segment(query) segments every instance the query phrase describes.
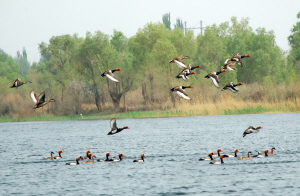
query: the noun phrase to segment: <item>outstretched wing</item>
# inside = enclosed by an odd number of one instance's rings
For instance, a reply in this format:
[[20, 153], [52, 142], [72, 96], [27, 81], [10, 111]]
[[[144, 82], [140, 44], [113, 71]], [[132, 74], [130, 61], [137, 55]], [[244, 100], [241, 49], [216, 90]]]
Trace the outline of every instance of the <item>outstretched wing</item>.
[[116, 130], [117, 129], [116, 118], [112, 118], [114, 119], [111, 119], [110, 124], [111, 130]]
[[111, 80], [115, 82], [119, 82], [113, 75], [112, 73], [107, 73], [106, 76], [107, 77]]
[[212, 80], [214, 85], [218, 88], [219, 88], [219, 83], [218, 76], [215, 74], [211, 74], [209, 75], [211, 80]]
[[180, 88], [177, 88], [176, 91], [175, 91], [178, 96], [185, 99], [190, 100], [190, 97], [186, 94], [184, 90]]
[[188, 67], [183, 63], [183, 62], [178, 60], [174, 60], [174, 62], [179, 68], [184, 69]]
[[37, 103], [37, 99], [35, 94], [33, 90], [30, 92], [30, 96], [35, 104]]
[[39, 95], [38, 100], [38, 104], [46, 102], [45, 101], [45, 92], [43, 92]]

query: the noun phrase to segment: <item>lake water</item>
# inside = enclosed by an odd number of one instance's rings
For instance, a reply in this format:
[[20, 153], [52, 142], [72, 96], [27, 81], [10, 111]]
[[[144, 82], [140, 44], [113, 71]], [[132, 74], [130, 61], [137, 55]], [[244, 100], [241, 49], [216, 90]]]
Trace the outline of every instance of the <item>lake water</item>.
[[[0, 147], [0, 195], [146, 195], [280, 195], [300, 195], [300, 123], [300, 113], [289, 113], [287, 114], [265, 114], [185, 117], [169, 118], [135, 119], [117, 119], [118, 127], [128, 126], [131, 128], [114, 135], [106, 135], [110, 130], [110, 120], [91, 120], [40, 122], [0, 123], [0, 134], [1, 138]], [[234, 158], [226, 158], [223, 165], [212, 165], [207, 161], [197, 161], [202, 157], [206, 157], [210, 151], [216, 152], [218, 148], [222, 149], [224, 154], [231, 153], [236, 148], [240, 151], [239, 156], [247, 156], [247, 151], [262, 151], [276, 147], [275, 156], [245, 160], [238, 160]], [[104, 158], [106, 152], [110, 152], [113, 158], [122, 152], [126, 156], [122, 162], [98, 162], [90, 164], [82, 164], [74, 166], [65, 165], [66, 162], [74, 161], [77, 156], [84, 155], [88, 149], [99, 158]], [[251, 125], [264, 127], [260, 132], [242, 137], [244, 130]], [[63, 149], [62, 160], [42, 160], [43, 157], [49, 157], [52, 150], [56, 156], [59, 149]], [[140, 158], [141, 153], [145, 153], [145, 163], [134, 163], [133, 159]]]

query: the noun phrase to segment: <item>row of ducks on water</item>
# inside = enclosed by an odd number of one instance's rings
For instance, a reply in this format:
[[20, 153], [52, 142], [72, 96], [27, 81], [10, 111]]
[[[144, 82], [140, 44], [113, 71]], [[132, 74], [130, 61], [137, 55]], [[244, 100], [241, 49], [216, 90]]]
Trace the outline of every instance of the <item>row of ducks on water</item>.
[[[237, 54], [228, 59], [226, 59], [224, 63], [219, 72], [212, 72], [204, 77], [204, 78], [209, 79], [211, 79], [214, 85], [218, 88], [220, 87], [219, 84], [219, 75], [224, 72], [227, 72], [226, 69], [231, 71], [235, 71], [234, 65], [237, 63], [239, 66], [243, 67], [242, 60], [242, 58], [248, 57], [252, 57], [248, 54], [244, 55], [240, 55], [238, 52]], [[175, 63], [178, 67], [182, 69], [182, 71], [175, 77], [177, 78], [181, 78], [186, 81], [188, 80], [188, 76], [192, 75], [197, 73], [191, 71], [197, 68], [201, 68], [202, 67], [198, 65], [193, 67], [190, 65], [186, 65], [182, 60], [190, 57], [186, 56], [184, 57], [177, 57], [171, 60], [169, 63]], [[193, 87], [189, 85], [190, 86], [178, 86], [171, 89], [171, 91], [175, 92], [179, 97], [189, 100], [191, 98], [185, 93], [184, 89], [189, 88], [193, 88]], [[226, 90], [230, 90], [235, 93], [239, 91], [238, 87], [236, 86], [244, 85], [243, 83], [239, 83], [235, 84], [233, 82], [229, 82], [222, 90], [222, 91]]]
[[[252, 154], [249, 150], [248, 155], [249, 156], [239, 157], [237, 156], [238, 150], [236, 149], [234, 150], [234, 154], [227, 154], [229, 155], [224, 154], [220, 154], [220, 152], [224, 152], [220, 149], [217, 149], [217, 155], [212, 152], [208, 153], [208, 157], [200, 158], [199, 161], [211, 161], [209, 164], [222, 164], [224, 163], [223, 159], [228, 157], [237, 158], [239, 159], [237, 160], [247, 160], [251, 159], [250, 154]], [[91, 154], [90, 150], [86, 150], [86, 156], [81, 156], [76, 158], [74, 162], [70, 162], [65, 164], [68, 165], [78, 165], [80, 160], [81, 161], [87, 159], [87, 161], [83, 161], [82, 163], [86, 163], [105, 162], [117, 162], [122, 161], [122, 157], [126, 157], [121, 153], [120, 154], [119, 153], [118, 158], [109, 158], [109, 156], [111, 156], [109, 152], [106, 153], [106, 158], [104, 159], [99, 159], [95, 160], [96, 156]], [[260, 151], [257, 155], [251, 156], [253, 157], [257, 157], [259, 158], [274, 155], [274, 151], [277, 148], [273, 147], [269, 153], [269, 150], [265, 150], [262, 154]], [[43, 160], [48, 160], [59, 159], [63, 158], [61, 157], [62, 149], [58, 151], [59, 156], [53, 156], [53, 152], [50, 153], [50, 157], [43, 158]], [[144, 154], [145, 153], [141, 154], [141, 158], [133, 160], [133, 162], [144, 162]], [[220, 161], [212, 161], [213, 160], [214, 160], [214, 157], [219, 157]]]
[[[125, 157], [121, 152], [118, 156], [118, 158], [110, 158], [108, 157], [112, 155], [108, 152], [106, 154], [106, 158], [104, 159], [99, 159], [95, 160], [96, 156], [91, 154], [90, 150], [87, 150], [86, 152], [86, 156], [81, 156], [76, 158], [75, 161], [76, 162], [70, 162], [65, 164], [68, 165], [78, 165], [79, 163], [79, 161], [86, 160], [88, 161], [84, 161], [81, 163], [87, 163], [104, 162], [118, 162], [122, 160], [122, 157]], [[61, 154], [64, 151], [60, 150], [58, 152], [59, 155], [57, 156], [53, 156], [54, 152], [51, 152], [50, 155], [52, 156], [43, 158], [43, 160], [49, 160], [60, 159], [62, 158]], [[141, 157], [142, 158], [133, 160], [133, 162], [144, 162], [144, 154], [145, 153], [141, 154]]]
[[[237, 156], [238, 151], [239, 152], [236, 148], [234, 151], [234, 154], [222, 155], [220, 155], [220, 152], [224, 152], [220, 149], [217, 149], [217, 154], [215, 154], [212, 152], [211, 151], [208, 155], [208, 157], [200, 158], [199, 161], [211, 161], [210, 163], [211, 164], [224, 164], [223, 159], [228, 157], [237, 158], [239, 159], [237, 160], [247, 160], [251, 159], [250, 154], [252, 154], [252, 152], [250, 151], [248, 152], [248, 156], [240, 157]], [[268, 151], [270, 150], [266, 150], [262, 153], [260, 152], [259, 151], [257, 155], [253, 155], [252, 157], [256, 157], [258, 158], [265, 157], [269, 156], [274, 155], [274, 150], [276, 150], [276, 148], [274, 146], [271, 150], [271, 152]], [[211, 160], [214, 160], [213, 157], [219, 157], [220, 159], [220, 161], [213, 161]]]

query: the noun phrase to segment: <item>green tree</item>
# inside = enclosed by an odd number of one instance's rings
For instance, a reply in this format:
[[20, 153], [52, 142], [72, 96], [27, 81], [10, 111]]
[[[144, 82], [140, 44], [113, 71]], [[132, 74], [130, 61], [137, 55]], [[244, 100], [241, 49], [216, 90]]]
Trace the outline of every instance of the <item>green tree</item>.
[[184, 26], [182, 20], [179, 18], [176, 19], [176, 25], [175, 23], [174, 28], [177, 28], [183, 31], [184, 33]]
[[[289, 59], [289, 65], [290, 63], [293, 67], [289, 69], [294, 70], [295, 70], [297, 74], [300, 74], [300, 22], [298, 19], [298, 21], [293, 27], [291, 30], [291, 34], [292, 33], [288, 38], [289, 43], [291, 47], [291, 49], [289, 52], [288, 61]], [[297, 18], [300, 19], [300, 11], [297, 15]]]
[[167, 13], [163, 15], [162, 20], [165, 27], [166, 28], [170, 30], [171, 30], [170, 14], [171, 13]]
[[27, 53], [25, 49], [24, 47], [23, 49], [22, 56], [18, 50], [17, 52], [17, 56], [14, 58], [15, 62], [19, 64], [20, 66], [20, 70], [19, 74], [24, 77], [27, 75], [30, 69], [30, 64], [27, 59]]
[[19, 77], [20, 68], [19, 64], [15, 62], [13, 58], [7, 54], [2, 50], [0, 52], [0, 75], [1, 77], [6, 76], [8, 77], [8, 79], [13, 81], [17, 78], [15, 77]]

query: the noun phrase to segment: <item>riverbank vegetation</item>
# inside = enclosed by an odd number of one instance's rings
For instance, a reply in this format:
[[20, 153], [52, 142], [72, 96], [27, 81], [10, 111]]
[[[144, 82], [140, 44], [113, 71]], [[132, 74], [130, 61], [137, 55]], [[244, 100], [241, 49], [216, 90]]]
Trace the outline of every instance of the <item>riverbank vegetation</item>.
[[[190, 30], [183, 32], [181, 28], [166, 28], [167, 20], [162, 23], [148, 23], [143, 28], [139, 29], [135, 36], [128, 38], [120, 31], [115, 30], [113, 35], [109, 36], [99, 31], [93, 33], [87, 32], [86, 36], [70, 35], [53, 36], [48, 42], [43, 42], [39, 44], [41, 59], [30, 66], [27, 60], [27, 54], [24, 48], [22, 54], [18, 53], [14, 59], [8, 55], [4, 51], [0, 51], [0, 80], [1, 84], [0, 105], [1, 122], [8, 121], [54, 120], [83, 119], [94, 119], [115, 117], [120, 118], [184, 116], [199, 115], [212, 115], [277, 112], [299, 112], [300, 108], [300, 54], [299, 49], [300, 21], [294, 26], [288, 39], [292, 49], [288, 51], [283, 51], [276, 45], [274, 32], [261, 28], [253, 30], [249, 25], [249, 19], [245, 18], [239, 21], [234, 16], [230, 22], [225, 22], [219, 25], [214, 24], [206, 28], [203, 35], [194, 36], [194, 32]], [[252, 57], [243, 60], [244, 67], [236, 66], [236, 70], [220, 74], [220, 89], [213, 86], [211, 80], [204, 79], [204, 76], [213, 71], [219, 71], [225, 59], [232, 57], [235, 53], [248, 54]], [[174, 64], [168, 62], [173, 58], [181, 55], [191, 57], [184, 62], [193, 66], [202, 65], [201, 69], [194, 70], [197, 74], [190, 77], [188, 82], [174, 78], [181, 70]], [[40, 109], [32, 110], [34, 105], [28, 93], [34, 89], [37, 95], [44, 91], [47, 99], [52, 98], [57, 100]], [[186, 91], [192, 100], [181, 100], [175, 94], [170, 92], [171, 88], [180, 85], [191, 85], [195, 87]], [[120, 82], [116, 83], [100, 76], [104, 71], [121, 67], [122, 71], [114, 74]], [[245, 84], [239, 87], [240, 91], [236, 93], [221, 90], [229, 82], [241, 82]], [[9, 88], [16, 78], [33, 82], [17, 88]]]

